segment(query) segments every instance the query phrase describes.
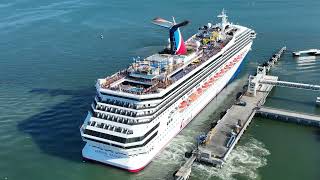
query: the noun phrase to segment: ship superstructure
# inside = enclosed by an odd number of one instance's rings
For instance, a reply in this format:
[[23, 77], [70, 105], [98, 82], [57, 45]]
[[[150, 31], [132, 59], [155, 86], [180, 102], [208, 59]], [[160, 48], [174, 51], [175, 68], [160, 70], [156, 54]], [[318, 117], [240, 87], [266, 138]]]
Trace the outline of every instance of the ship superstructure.
[[175, 136], [215, 97], [236, 74], [244, 58], [250, 49], [256, 32], [248, 28], [228, 22], [224, 10], [218, 17], [222, 19], [221, 23], [214, 25], [210, 23], [199, 28], [198, 32], [184, 42], [181, 33], [180, 28], [188, 24], [188, 20], [181, 23], [172, 22], [159, 18], [154, 19], [152, 23], [169, 29], [169, 45], [162, 51], [145, 58], [138, 58], [128, 68], [102, 79], [98, 79], [96, 84], [97, 94], [85, 120], [80, 129], [81, 135], [86, 144], [82, 151], [83, 157], [125, 169], [132, 172], [136, 172], [144, 168], [166, 145]]

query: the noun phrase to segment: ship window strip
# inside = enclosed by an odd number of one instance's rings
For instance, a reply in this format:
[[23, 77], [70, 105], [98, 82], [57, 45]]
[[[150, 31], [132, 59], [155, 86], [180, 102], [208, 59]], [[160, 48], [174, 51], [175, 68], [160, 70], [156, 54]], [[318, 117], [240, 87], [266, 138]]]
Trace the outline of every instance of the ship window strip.
[[127, 144], [125, 143], [130, 143], [142, 141], [143, 140], [157, 128], [158, 128], [160, 123], [159, 123], [156, 125], [151, 129], [144, 135], [139, 137], [127, 138], [120, 137], [104, 133], [87, 129], [84, 130], [84, 134], [101, 138], [117, 142]]
[[131, 149], [136, 148], [143, 147], [149, 143], [152, 139], [154, 139], [158, 133], [158, 131], [156, 132], [147, 140], [142, 144], [138, 145], [129, 146], [125, 147], [125, 146], [118, 145], [111, 143], [106, 142], [99, 140], [91, 138], [85, 137], [83, 137], [84, 139], [92, 141], [99, 143], [100, 143], [113, 146], [116, 147], [126, 149]]

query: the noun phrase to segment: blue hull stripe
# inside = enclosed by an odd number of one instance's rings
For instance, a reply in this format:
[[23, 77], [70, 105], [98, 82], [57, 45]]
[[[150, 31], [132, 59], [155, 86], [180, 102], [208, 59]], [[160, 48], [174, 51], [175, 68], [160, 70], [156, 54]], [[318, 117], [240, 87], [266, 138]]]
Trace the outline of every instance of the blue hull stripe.
[[235, 78], [239, 75], [237, 74], [241, 74], [240, 73], [245, 61], [246, 61], [247, 57], [247, 54], [244, 58], [236, 71], [227, 84], [229, 84], [235, 79], [237, 79]]

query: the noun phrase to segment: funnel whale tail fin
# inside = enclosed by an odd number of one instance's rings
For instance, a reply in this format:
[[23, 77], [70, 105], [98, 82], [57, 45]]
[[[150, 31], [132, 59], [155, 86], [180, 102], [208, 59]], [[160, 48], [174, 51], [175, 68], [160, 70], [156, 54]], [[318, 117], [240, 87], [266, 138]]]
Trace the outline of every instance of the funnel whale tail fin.
[[152, 22], [152, 23], [165, 28], [169, 29], [170, 45], [171, 54], [175, 54], [180, 55], [186, 54], [187, 50], [185, 46], [185, 44], [179, 28], [183, 26], [185, 26], [190, 22], [188, 21], [184, 21], [180, 23], [175, 23], [175, 20], [173, 19], [174, 22], [171, 22], [161, 18], [155, 18]]

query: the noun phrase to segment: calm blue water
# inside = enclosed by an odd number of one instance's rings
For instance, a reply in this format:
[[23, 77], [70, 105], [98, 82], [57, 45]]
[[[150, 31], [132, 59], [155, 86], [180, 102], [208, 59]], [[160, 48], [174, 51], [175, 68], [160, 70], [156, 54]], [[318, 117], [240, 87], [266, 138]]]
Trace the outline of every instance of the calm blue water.
[[[1, 0], [0, 5], [0, 151], [0, 179], [19, 180], [52, 179], [168, 179], [183, 161], [183, 154], [194, 145], [194, 137], [205, 130], [211, 119], [216, 118], [221, 110], [231, 103], [230, 97], [234, 96], [248, 74], [253, 72], [257, 64], [267, 58], [278, 48], [286, 44], [289, 50], [312, 48], [320, 48], [320, 26], [318, 22], [320, 15], [320, 1], [304, 0], [251, 0], [247, 1], [235, 0], [228, 1], [214, 0], [190, 1], [192, 0], [158, 1], [72, 0], [68, 1], [58, 0]], [[216, 16], [222, 8], [226, 9], [232, 21], [255, 29], [258, 34], [241, 76], [229, 86], [143, 171], [137, 174], [132, 174], [110, 167], [81, 161], [81, 150], [83, 146], [79, 133], [79, 128], [95, 94], [94, 85], [96, 79], [110, 74], [127, 66], [132, 60], [133, 56], [145, 56], [157, 52], [167, 43], [167, 32], [152, 25], [149, 21], [156, 16], [167, 18], [175, 16], [177, 20], [189, 19], [192, 23], [182, 30], [185, 38], [193, 34], [199, 26], [210, 21], [218, 22]], [[230, 157], [226, 166], [219, 170], [200, 165], [194, 166], [193, 179], [309, 179], [320, 179], [319, 168], [320, 130], [315, 128], [305, 127], [256, 118], [242, 140]], [[273, 72], [281, 77], [279, 79], [320, 84], [319, 76], [320, 58], [294, 59], [287, 53]], [[314, 101], [317, 93], [276, 88], [268, 101], [268, 105], [311, 113], [320, 114], [320, 110], [314, 107]], [[105, 38], [100, 39], [101, 33]]]

